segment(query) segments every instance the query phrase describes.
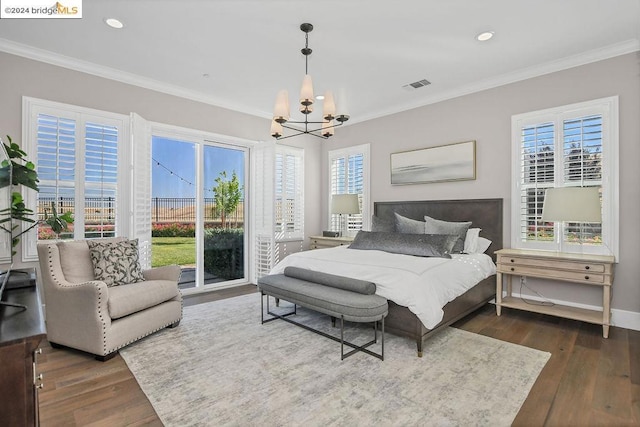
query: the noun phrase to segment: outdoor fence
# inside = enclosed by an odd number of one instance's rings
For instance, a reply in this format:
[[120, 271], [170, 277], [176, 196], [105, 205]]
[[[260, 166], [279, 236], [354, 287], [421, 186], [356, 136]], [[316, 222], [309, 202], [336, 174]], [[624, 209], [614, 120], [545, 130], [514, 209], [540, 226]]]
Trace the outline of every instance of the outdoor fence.
[[[153, 223], [196, 223], [196, 198], [167, 198], [155, 197], [150, 200]], [[84, 212], [85, 224], [106, 224], [115, 223], [116, 213], [116, 200], [112, 197], [86, 197], [84, 201]], [[76, 217], [75, 198], [71, 197], [39, 197], [37, 212], [39, 220], [44, 220], [46, 211], [51, 215], [51, 203], [54, 201], [59, 214], [69, 211]], [[213, 198], [204, 198], [204, 222], [211, 226], [222, 225], [222, 212], [216, 208]], [[241, 200], [235, 210], [227, 215], [225, 219], [227, 226], [236, 227], [242, 227], [244, 215], [244, 201]]]

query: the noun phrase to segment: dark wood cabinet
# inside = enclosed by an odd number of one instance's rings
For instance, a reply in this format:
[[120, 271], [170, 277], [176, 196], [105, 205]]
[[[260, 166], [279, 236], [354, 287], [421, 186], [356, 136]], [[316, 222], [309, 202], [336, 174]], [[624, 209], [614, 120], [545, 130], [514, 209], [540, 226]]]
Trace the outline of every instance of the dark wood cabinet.
[[0, 418], [2, 426], [31, 426], [38, 425], [38, 389], [43, 386], [42, 377], [37, 371], [37, 356], [40, 351], [38, 347], [46, 334], [40, 299], [38, 294], [37, 287], [5, 290], [2, 300], [27, 306], [26, 310], [10, 306], [0, 305]]

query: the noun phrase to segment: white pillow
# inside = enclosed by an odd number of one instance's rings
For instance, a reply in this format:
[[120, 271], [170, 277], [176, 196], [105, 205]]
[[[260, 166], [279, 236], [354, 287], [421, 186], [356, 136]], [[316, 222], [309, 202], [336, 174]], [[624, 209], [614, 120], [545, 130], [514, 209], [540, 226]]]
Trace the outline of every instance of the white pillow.
[[481, 230], [480, 228], [471, 228], [467, 230], [464, 245], [464, 253], [476, 253], [477, 249], [479, 234]]
[[478, 240], [476, 249], [475, 253], [485, 253], [488, 249], [492, 242], [491, 240], [482, 237], [478, 237]]

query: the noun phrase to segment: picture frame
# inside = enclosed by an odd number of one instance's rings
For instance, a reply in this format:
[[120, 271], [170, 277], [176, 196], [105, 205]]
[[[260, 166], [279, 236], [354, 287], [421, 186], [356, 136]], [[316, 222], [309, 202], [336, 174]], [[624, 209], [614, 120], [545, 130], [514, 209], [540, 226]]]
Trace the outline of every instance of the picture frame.
[[391, 185], [415, 184], [467, 180], [476, 180], [476, 140], [449, 144], [402, 152], [392, 153], [390, 157]]

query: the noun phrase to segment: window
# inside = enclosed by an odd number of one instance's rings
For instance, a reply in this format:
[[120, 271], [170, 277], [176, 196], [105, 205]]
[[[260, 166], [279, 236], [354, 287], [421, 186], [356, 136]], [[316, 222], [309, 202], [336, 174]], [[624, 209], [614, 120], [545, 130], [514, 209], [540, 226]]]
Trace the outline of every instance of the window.
[[127, 197], [118, 193], [119, 181], [126, 178], [127, 167], [120, 171], [118, 165], [126, 165], [125, 152], [122, 148], [123, 142], [127, 140], [128, 117], [120, 115], [51, 102], [25, 98], [25, 106], [28, 111], [28, 118], [25, 124], [26, 130], [27, 152], [35, 161], [39, 179], [40, 192], [26, 195], [37, 208], [37, 218], [41, 220], [55, 208], [60, 213], [71, 211], [75, 220], [66, 233], [56, 236], [47, 224], [38, 224], [37, 233], [27, 238], [28, 244], [23, 246], [23, 258], [36, 259], [35, 241], [58, 238], [67, 239], [79, 239], [115, 236], [123, 218], [123, 210], [128, 210]]
[[303, 198], [304, 186], [304, 174], [303, 170], [304, 160], [304, 151], [298, 148], [276, 145], [275, 162], [275, 204], [274, 213], [276, 241], [299, 240], [304, 240], [304, 202]]
[[342, 220], [346, 222], [347, 234], [354, 234], [359, 230], [368, 228], [370, 219], [369, 208], [369, 144], [329, 151], [329, 190], [329, 226], [331, 230], [341, 230], [341, 218], [338, 214], [331, 214], [331, 197], [335, 194], [358, 194], [361, 214], [350, 214]]
[[[618, 241], [618, 137], [617, 96], [593, 101], [513, 116], [512, 120], [513, 158], [513, 168], [512, 247], [542, 249], [617, 255]], [[602, 207], [602, 223], [547, 223], [541, 221], [545, 192], [550, 187], [599, 187]]]

